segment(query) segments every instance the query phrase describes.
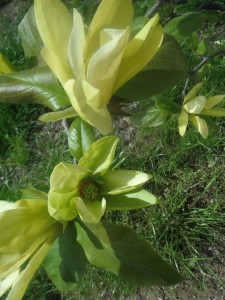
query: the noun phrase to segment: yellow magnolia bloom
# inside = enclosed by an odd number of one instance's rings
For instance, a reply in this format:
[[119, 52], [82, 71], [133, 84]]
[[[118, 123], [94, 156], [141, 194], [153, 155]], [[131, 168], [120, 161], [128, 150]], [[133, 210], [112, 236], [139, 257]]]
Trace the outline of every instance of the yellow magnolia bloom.
[[75, 8], [73, 11], [73, 18], [70, 14], [65, 5], [58, 0], [34, 0], [34, 9], [37, 26], [45, 47], [42, 51], [43, 58], [62, 84], [71, 102], [73, 108], [80, 117], [99, 130], [103, 134], [108, 134], [111, 130], [112, 124], [111, 117], [107, 108], [109, 102], [112, 95], [126, 82], [138, 73], [154, 56], [161, 44], [163, 36], [163, 30], [162, 26], [157, 24], [159, 20], [158, 14], [153, 18], [131, 39], [129, 26], [133, 17], [133, 13], [132, 0], [103, 0], [99, 6], [86, 35], [82, 17]]
[[206, 121], [202, 118], [198, 115], [217, 116], [225, 116], [225, 108], [214, 108], [214, 106], [221, 102], [225, 96], [225, 95], [218, 95], [211, 97], [207, 99], [202, 95], [196, 96], [196, 95], [201, 88], [203, 84], [202, 83], [198, 83], [189, 91], [185, 97], [183, 102], [182, 109], [178, 117], [179, 134], [184, 137], [188, 123], [188, 119], [195, 126], [204, 139], [208, 137], [208, 127]]
[[55, 240], [62, 230], [62, 225], [50, 216], [48, 212], [48, 205], [46, 200], [38, 199], [26, 200], [22, 199], [14, 203], [10, 203], [5, 201], [0, 201], [0, 226], [1, 230], [0, 239], [0, 297], [10, 289], [9, 293], [6, 300], [21, 300], [30, 281]]

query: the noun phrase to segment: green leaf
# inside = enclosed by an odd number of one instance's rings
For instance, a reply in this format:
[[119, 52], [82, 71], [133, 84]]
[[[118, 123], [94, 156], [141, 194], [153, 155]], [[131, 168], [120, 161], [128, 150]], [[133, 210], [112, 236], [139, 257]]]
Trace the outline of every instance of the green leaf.
[[119, 277], [126, 280], [135, 285], [142, 286], [152, 286], [156, 285], [160, 286], [176, 284], [182, 280], [182, 276], [160, 257], [147, 241], [143, 239], [132, 230], [123, 226], [109, 223], [105, 221], [93, 226], [86, 227], [83, 223], [74, 222], [77, 229], [77, 237], [78, 241], [82, 246], [89, 262], [98, 267], [105, 268], [111, 271]]
[[48, 107], [53, 110], [57, 110], [61, 107], [71, 105], [70, 101], [62, 87], [59, 84], [56, 78], [53, 74], [48, 67], [42, 67], [38, 68], [35, 68], [24, 71], [19, 72], [5, 75], [0, 75], [0, 102], [13, 103], [37, 103]]
[[204, 54], [206, 50], [206, 46], [204, 40], [201, 40], [198, 45], [197, 49], [197, 53], [201, 55], [203, 55]]
[[184, 55], [179, 45], [175, 39], [171, 36], [167, 34], [164, 34], [164, 39], [162, 44], [155, 56], [145, 68], [123, 86], [119, 89], [116, 95], [128, 101], [143, 100], [154, 95], [161, 93], [169, 89], [181, 81], [186, 74], [187, 70], [186, 60]]
[[33, 6], [31, 6], [31, 7], [28, 11], [23, 19], [19, 25], [18, 30], [19, 35], [21, 39], [24, 51], [26, 57], [33, 57], [38, 56], [39, 53], [43, 45], [41, 38], [37, 29], [36, 22], [35, 22]]
[[57, 289], [61, 291], [65, 291], [73, 289], [76, 285], [83, 275], [86, 268], [86, 263], [87, 261], [82, 248], [76, 240], [76, 231], [73, 223], [69, 223], [62, 236], [55, 242], [42, 263], [49, 277], [55, 285]]
[[184, 39], [188, 37], [194, 32], [198, 30], [202, 27], [205, 20], [205, 18], [204, 13], [200, 12], [191, 12], [181, 16], [173, 18], [170, 22], [168, 22], [164, 28], [165, 32], [166, 32], [172, 35], [177, 39]]
[[106, 200], [107, 206], [106, 205], [107, 210], [130, 210], [143, 208], [152, 205], [158, 204], [159, 202], [157, 198], [152, 194], [149, 192], [145, 190], [141, 190], [139, 191], [134, 193], [115, 195], [107, 195], [105, 196]]
[[95, 140], [95, 137], [94, 128], [79, 117], [77, 117], [73, 122], [70, 127], [68, 137], [69, 149], [74, 158], [78, 161], [84, 154]]
[[53, 122], [68, 118], [74, 117], [78, 115], [77, 114], [73, 107], [69, 107], [69, 108], [59, 111], [55, 112], [52, 112], [46, 113], [42, 115], [38, 118], [40, 120], [38, 121], [47, 122]]
[[38, 190], [31, 186], [29, 186], [25, 188], [20, 190], [22, 192], [21, 199], [37, 199], [48, 200], [48, 194], [44, 192]]
[[136, 126], [145, 128], [150, 127], [154, 127], [158, 126], [162, 124], [167, 120], [170, 115], [170, 113], [159, 108], [154, 106], [146, 107], [146, 106], [141, 109], [133, 113], [133, 114], [130, 118], [131, 122], [136, 125]]

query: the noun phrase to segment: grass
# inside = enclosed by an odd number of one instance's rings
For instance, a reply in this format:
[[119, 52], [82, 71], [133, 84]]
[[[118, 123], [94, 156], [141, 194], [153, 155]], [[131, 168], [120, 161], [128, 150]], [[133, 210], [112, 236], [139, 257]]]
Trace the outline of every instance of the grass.
[[[160, 205], [137, 211], [123, 212], [107, 212], [107, 216], [111, 221], [131, 227], [152, 243], [162, 256], [178, 269], [195, 284], [202, 287], [207, 284], [207, 278], [213, 277], [217, 283], [223, 285], [223, 278], [218, 277], [215, 264], [220, 262], [224, 246], [224, 233], [225, 213], [223, 180], [225, 148], [224, 119], [216, 120], [216, 126], [211, 128], [209, 138], [205, 141], [191, 126], [183, 139], [178, 134], [176, 119], [172, 119], [161, 127], [147, 129], [138, 131], [125, 123], [118, 123], [116, 129], [121, 137], [121, 141], [117, 154], [122, 153], [119, 168], [138, 170], [151, 173], [154, 177], [145, 187], [158, 196], [161, 201]], [[49, 183], [49, 177], [55, 165], [62, 161], [71, 162], [72, 158], [68, 150], [67, 137], [60, 124], [55, 123], [44, 125], [37, 121], [38, 116], [44, 111], [38, 106], [12, 105], [0, 104], [0, 136], [1, 140], [0, 149], [0, 178], [2, 185], [0, 192], [1, 199], [14, 201], [20, 198], [20, 189], [30, 185], [44, 191], [48, 191]], [[59, 293], [49, 281], [43, 270], [39, 270], [32, 282], [26, 294], [25, 299], [115, 299], [135, 299], [141, 290], [119, 279], [110, 272], [90, 266], [82, 281], [77, 287], [76, 291]], [[15, 31], [17, 24], [12, 24], [8, 17], [4, 16], [2, 25], [4, 29], [1, 33], [1, 50], [12, 62], [21, 67], [25, 62], [19, 41]], [[216, 94], [224, 88], [224, 60], [217, 58], [210, 62], [213, 72], [199, 74], [199, 80], [206, 81], [202, 92]], [[17, 1], [18, 21], [27, 9]], [[175, 97], [180, 95], [181, 86], [170, 95]], [[183, 46], [187, 54], [191, 50], [187, 41]], [[140, 11], [146, 3], [136, 2], [137, 7]], [[194, 59], [189, 62], [191, 67], [198, 63], [198, 59]], [[209, 29], [213, 32], [213, 24]]]

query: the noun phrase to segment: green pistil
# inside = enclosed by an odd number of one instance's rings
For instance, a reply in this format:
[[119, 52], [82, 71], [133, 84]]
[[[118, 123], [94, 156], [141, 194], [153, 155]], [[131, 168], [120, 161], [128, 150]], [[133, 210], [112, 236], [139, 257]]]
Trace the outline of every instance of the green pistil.
[[81, 182], [79, 188], [79, 194], [82, 199], [87, 200], [94, 200], [97, 196], [98, 192], [98, 188], [95, 182], [90, 180], [86, 180], [86, 181]]

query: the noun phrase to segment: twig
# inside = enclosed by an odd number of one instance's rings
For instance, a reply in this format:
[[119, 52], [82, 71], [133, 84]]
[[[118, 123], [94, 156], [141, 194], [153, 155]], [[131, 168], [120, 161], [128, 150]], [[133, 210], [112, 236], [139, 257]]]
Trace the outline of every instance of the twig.
[[67, 135], [69, 134], [69, 129], [68, 120], [67, 119], [63, 119], [61, 125], [62, 123], [62, 126], [64, 129]]
[[153, 5], [147, 12], [145, 16], [149, 18], [151, 18], [157, 11], [159, 7], [163, 5], [163, 4], [167, 2], [168, 3], [170, 3], [178, 5], [188, 2], [188, 0], [157, 0]]
[[168, 0], [157, 0], [154, 4], [147, 12], [145, 16], [149, 18], [151, 18], [155, 13], [161, 5], [164, 5], [162, 4]]
[[185, 82], [184, 88], [182, 92], [182, 100], [185, 97], [187, 90], [189, 82], [192, 76], [193, 77], [194, 77], [198, 70], [211, 59], [215, 57], [224, 54], [225, 56], [225, 49], [213, 53], [207, 56], [203, 57], [201, 62], [198, 65], [188, 72], [189, 74]]
[[221, 50], [211, 54], [205, 57], [203, 57], [202, 61], [192, 70], [190, 72], [191, 76], [192, 74], [194, 75], [207, 61], [215, 57], [215, 56], [219, 56], [220, 55], [225, 54], [225, 49], [223, 50]]

